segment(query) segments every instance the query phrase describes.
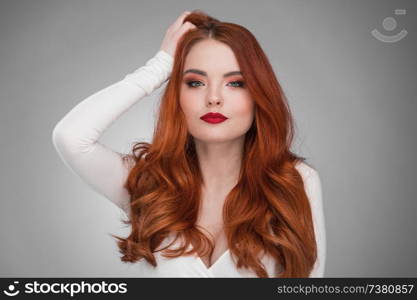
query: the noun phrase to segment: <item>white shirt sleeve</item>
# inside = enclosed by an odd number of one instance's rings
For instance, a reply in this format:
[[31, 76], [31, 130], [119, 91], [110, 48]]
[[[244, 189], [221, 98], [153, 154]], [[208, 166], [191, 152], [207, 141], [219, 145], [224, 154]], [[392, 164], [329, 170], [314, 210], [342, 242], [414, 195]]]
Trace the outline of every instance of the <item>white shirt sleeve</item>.
[[326, 239], [325, 222], [323, 204], [322, 193], [322, 189], [320, 177], [318, 173], [315, 169], [311, 169], [305, 184], [306, 192], [309, 198], [312, 211], [312, 216], [313, 220], [317, 246], [317, 259], [309, 277], [324, 277], [325, 264], [326, 254]]
[[122, 159], [122, 154], [113, 150], [98, 142], [99, 138], [110, 125], [142, 98], [150, 94], [168, 80], [172, 70], [173, 57], [160, 49], [146, 64], [126, 76], [121, 80], [97, 92], [80, 102], [59, 121], [54, 128], [52, 134], [53, 145], [66, 166], [96, 191], [120, 207], [129, 217], [130, 213], [130, 197], [127, 191], [123, 186], [127, 178], [132, 160], [128, 162]]

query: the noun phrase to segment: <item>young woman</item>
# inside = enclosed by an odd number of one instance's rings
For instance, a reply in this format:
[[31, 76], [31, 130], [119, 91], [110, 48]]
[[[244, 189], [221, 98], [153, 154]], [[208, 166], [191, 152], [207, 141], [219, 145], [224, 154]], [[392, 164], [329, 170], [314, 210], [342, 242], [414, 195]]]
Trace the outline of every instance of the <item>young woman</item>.
[[[117, 237], [123, 262], [136, 262], [138, 276], [149, 277], [323, 277], [324, 272], [326, 245], [321, 184], [318, 172], [290, 150], [294, 134], [293, 121], [287, 101], [268, 60], [254, 36], [242, 26], [217, 20], [199, 11], [183, 13], [168, 29], [158, 52], [146, 64], [117, 82], [85, 99], [70, 111], [53, 129], [53, 143], [63, 161], [94, 189], [126, 212], [128, 219], [122, 222], [131, 225], [131, 234], [125, 238]], [[152, 143], [138, 142], [129, 154], [116, 153], [97, 141], [110, 125], [141, 99], [150, 94], [166, 82], [166, 87], [162, 96], [158, 118]]]

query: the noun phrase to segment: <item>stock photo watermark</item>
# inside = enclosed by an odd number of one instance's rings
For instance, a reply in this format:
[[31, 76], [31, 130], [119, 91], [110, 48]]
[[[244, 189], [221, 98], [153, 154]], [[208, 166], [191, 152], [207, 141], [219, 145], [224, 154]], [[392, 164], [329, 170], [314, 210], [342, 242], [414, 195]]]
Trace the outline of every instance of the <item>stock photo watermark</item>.
[[[407, 30], [403, 29], [399, 32], [398, 33], [389, 35], [381, 33], [378, 29], [374, 29], [370, 32], [374, 37], [380, 41], [387, 43], [394, 43], [399, 41], [406, 37], [408, 33]], [[393, 32], [397, 27], [397, 22], [395, 18], [393, 17], [386, 17], [382, 22], [382, 26], [385, 31], [388, 32]], [[395, 13], [396, 16], [402, 16], [406, 15], [406, 9], [395, 9], [394, 13]]]
[[53, 283], [43, 282], [43, 283], [36, 281], [30, 282], [26, 282], [23, 286], [19, 286], [19, 281], [14, 281], [13, 284], [9, 284], [6, 289], [3, 290], [3, 294], [10, 297], [14, 297], [20, 294], [66, 294], [73, 298], [77, 294], [127, 294], [127, 283], [108, 283], [104, 281], [93, 283], [82, 281], [79, 283], [74, 282], [70, 283], [55, 282]]

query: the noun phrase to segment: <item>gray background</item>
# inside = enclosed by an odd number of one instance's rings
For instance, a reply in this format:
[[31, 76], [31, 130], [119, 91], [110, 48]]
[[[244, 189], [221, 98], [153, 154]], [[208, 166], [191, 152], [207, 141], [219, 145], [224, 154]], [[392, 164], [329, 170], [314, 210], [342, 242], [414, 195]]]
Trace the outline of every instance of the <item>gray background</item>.
[[[0, 1], [0, 115], [1, 125], [0, 277], [31, 276], [63, 277], [68, 276], [135, 276], [134, 269], [119, 261], [118, 248], [109, 233], [126, 236], [128, 229], [119, 221], [123, 214], [116, 206], [92, 190], [65, 166], [52, 146], [52, 131], [57, 122], [75, 105], [93, 93], [119, 80], [151, 58], [159, 48], [167, 27], [185, 10], [202, 9], [218, 19], [244, 25], [255, 35], [269, 58], [289, 100], [298, 128], [294, 150], [307, 158], [319, 172], [322, 181], [327, 233], [327, 255], [325, 277], [385, 277], [416, 276], [417, 231], [416, 186], [416, 80], [416, 1], [299, 1], [113, 1]], [[100, 141], [118, 151], [127, 152], [136, 140], [150, 141], [160, 89], [127, 112], [106, 131]], [[409, 33], [404, 39], [395, 43], [383, 43], [369, 33], [375, 28], [386, 34], [394, 34], [405, 28]], [[381, 21], [390, 16], [397, 20], [398, 26], [391, 32], [384, 31]], [[395, 16], [394, 10], [400, 8], [408, 10], [405, 16]]]

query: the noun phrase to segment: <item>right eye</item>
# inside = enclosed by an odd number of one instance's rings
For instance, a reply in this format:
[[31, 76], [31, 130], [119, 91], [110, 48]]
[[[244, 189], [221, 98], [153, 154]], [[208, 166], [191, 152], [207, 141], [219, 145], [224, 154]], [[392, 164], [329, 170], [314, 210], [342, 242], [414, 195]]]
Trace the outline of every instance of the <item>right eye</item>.
[[200, 81], [190, 80], [192, 81], [188, 81], [186, 82], [187, 86], [192, 87], [190, 88], [196, 87], [195, 83], [202, 83]]

